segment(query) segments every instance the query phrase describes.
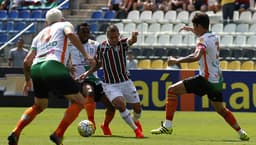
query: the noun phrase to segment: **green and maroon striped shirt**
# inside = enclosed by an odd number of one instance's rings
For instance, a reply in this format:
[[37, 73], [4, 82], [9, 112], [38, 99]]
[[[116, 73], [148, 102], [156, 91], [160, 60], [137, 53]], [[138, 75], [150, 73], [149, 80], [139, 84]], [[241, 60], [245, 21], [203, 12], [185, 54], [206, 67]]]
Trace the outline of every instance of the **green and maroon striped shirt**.
[[102, 80], [106, 83], [118, 83], [126, 81], [129, 79], [126, 67], [126, 53], [128, 49], [129, 45], [127, 39], [126, 37], [126, 39], [122, 39], [120, 40], [118, 45], [116, 46], [112, 46], [107, 42], [109, 41], [105, 41], [100, 44], [97, 49], [97, 56], [101, 58], [98, 59], [101, 59], [102, 63], [103, 70], [104, 74], [104, 80]]

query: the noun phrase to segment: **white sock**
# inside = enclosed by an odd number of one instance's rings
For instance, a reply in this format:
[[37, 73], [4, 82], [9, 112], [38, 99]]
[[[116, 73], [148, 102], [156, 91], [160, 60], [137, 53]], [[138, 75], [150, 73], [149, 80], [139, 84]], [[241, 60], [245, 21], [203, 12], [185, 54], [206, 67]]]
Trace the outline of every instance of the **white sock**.
[[137, 127], [134, 122], [131, 116], [129, 111], [128, 110], [127, 108], [124, 112], [120, 112], [121, 117], [122, 117], [129, 126], [130, 126], [134, 131]]
[[133, 112], [133, 120], [136, 121], [141, 117], [141, 113], [139, 113]]
[[172, 121], [168, 120], [165, 120], [163, 124], [164, 127], [171, 128], [172, 126]]
[[242, 129], [239, 129], [241, 130], [237, 131], [239, 135], [242, 135], [247, 133]]

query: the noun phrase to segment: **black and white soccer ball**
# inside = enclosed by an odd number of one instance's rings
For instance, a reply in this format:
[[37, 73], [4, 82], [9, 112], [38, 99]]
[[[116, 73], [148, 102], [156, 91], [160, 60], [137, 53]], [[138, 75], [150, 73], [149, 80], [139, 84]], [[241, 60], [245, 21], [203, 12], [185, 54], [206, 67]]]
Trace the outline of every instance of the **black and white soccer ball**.
[[79, 133], [82, 137], [87, 137], [92, 136], [95, 132], [95, 128], [92, 122], [88, 120], [83, 120], [79, 122], [77, 129]]

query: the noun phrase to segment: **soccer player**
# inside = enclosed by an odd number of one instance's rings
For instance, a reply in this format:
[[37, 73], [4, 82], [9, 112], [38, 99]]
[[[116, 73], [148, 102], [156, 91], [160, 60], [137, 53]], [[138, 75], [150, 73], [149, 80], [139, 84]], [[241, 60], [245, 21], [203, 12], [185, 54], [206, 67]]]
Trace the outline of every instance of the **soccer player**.
[[[124, 120], [134, 131], [137, 138], [143, 138], [144, 136], [142, 132], [142, 127], [139, 121], [141, 114], [142, 110], [139, 97], [135, 87], [131, 79], [129, 78], [127, 69], [126, 68], [126, 54], [129, 48], [132, 44], [136, 43], [137, 39], [138, 32], [132, 32], [131, 38], [120, 39], [120, 34], [117, 26], [112, 24], [113, 25], [108, 26], [106, 34], [107, 36], [107, 41], [102, 42], [97, 48], [96, 61], [101, 65], [96, 65], [90, 68], [91, 69], [83, 74], [86, 76], [92, 72], [96, 70], [101, 66], [103, 67], [104, 78], [102, 86], [108, 98], [119, 112], [120, 112], [121, 116]], [[130, 115], [129, 111], [126, 107], [126, 103], [129, 103], [133, 109], [133, 115]]]
[[[102, 87], [100, 78], [98, 77], [97, 72], [94, 72], [94, 73], [90, 75], [86, 78], [81, 80], [81, 92], [85, 98], [85, 103], [84, 107], [87, 113], [88, 121], [89, 119], [92, 123], [93, 122], [95, 129], [96, 127], [94, 118], [94, 114], [96, 106], [96, 102], [100, 101], [105, 105], [106, 109], [104, 122], [101, 125], [104, 135], [112, 135], [109, 125], [113, 118], [115, 113], [115, 109], [113, 105], [111, 103], [106, 97]], [[85, 51], [91, 56], [94, 57], [96, 53], [97, 48], [99, 44], [98, 42], [90, 39], [90, 29], [88, 24], [86, 23], [82, 23], [77, 26], [77, 34], [84, 47]], [[74, 78], [76, 78], [80, 81], [79, 76], [84, 73], [84, 72], [90, 68], [89, 62], [85, 60], [82, 54], [72, 45], [69, 49], [71, 58], [71, 63], [74, 68]]]
[[48, 10], [46, 14], [46, 19], [47, 27], [40, 31], [37, 36], [33, 39], [30, 52], [29, 52], [24, 61], [24, 72], [25, 78], [24, 93], [32, 88], [32, 81], [35, 95], [34, 100], [34, 104], [24, 112], [21, 118], [18, 122], [16, 126], [8, 137], [8, 145], [17, 145], [21, 131], [40, 113], [47, 107], [48, 103], [48, 93], [52, 91], [56, 91], [61, 93], [68, 99], [74, 101], [67, 109], [64, 116], [56, 130], [50, 135], [50, 140], [54, 142], [57, 145], [62, 145], [62, 141], [64, 133], [68, 127], [76, 118], [83, 107], [84, 99], [82, 95], [79, 91], [79, 87], [77, 83], [70, 75], [64, 63], [65, 57], [67, 56], [66, 52], [67, 46], [67, 40], [69, 39], [74, 46], [79, 50], [85, 59], [89, 60], [90, 64], [95, 65], [96, 63], [94, 59], [84, 50], [83, 46], [78, 38], [75, 34], [73, 30], [73, 25], [69, 22], [63, 22], [63, 17], [61, 11], [55, 8]]
[[185, 26], [179, 30], [192, 31], [198, 38], [195, 51], [191, 54], [187, 56], [183, 57], [177, 58], [170, 56], [168, 60], [168, 64], [171, 65], [184, 62], [192, 62], [199, 61], [200, 68], [199, 71], [199, 75], [182, 80], [172, 85], [168, 89], [168, 94], [167, 98], [165, 112], [166, 110], [166, 120], [162, 123], [160, 128], [155, 129], [151, 130], [151, 134], [172, 134], [173, 131], [172, 124], [173, 117], [178, 103], [177, 97], [183, 94], [188, 93], [193, 93], [200, 96], [207, 94], [210, 101], [212, 105], [218, 114], [223, 117], [228, 124], [239, 134], [241, 140], [248, 141], [249, 137], [245, 131], [241, 128], [237, 121], [235, 117], [230, 110], [226, 108], [223, 102], [222, 86], [223, 82], [223, 78], [222, 73], [220, 69], [219, 62], [219, 41], [217, 36], [209, 31], [209, 18], [207, 14], [203, 13], [196, 13], [192, 20], [193, 27]]

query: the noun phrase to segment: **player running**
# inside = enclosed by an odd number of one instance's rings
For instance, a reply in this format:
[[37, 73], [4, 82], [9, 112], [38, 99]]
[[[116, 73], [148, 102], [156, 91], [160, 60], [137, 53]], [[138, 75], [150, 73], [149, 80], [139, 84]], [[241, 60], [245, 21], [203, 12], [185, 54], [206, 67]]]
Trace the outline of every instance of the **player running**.
[[168, 64], [171, 65], [184, 62], [192, 62], [199, 61], [200, 68], [199, 71], [199, 75], [182, 80], [174, 84], [169, 87], [165, 111], [166, 111], [166, 119], [162, 124], [160, 128], [155, 129], [151, 130], [151, 134], [172, 134], [173, 131], [172, 124], [173, 117], [178, 103], [177, 97], [183, 94], [188, 93], [193, 93], [200, 96], [207, 94], [210, 101], [212, 105], [218, 114], [223, 117], [228, 124], [239, 134], [240, 139], [244, 141], [248, 141], [249, 137], [245, 131], [241, 128], [237, 121], [235, 117], [230, 110], [226, 108], [223, 102], [222, 85], [223, 87], [223, 78], [222, 73], [220, 69], [219, 62], [219, 52], [220, 50], [218, 37], [210, 32], [209, 31], [209, 18], [207, 14], [203, 13], [196, 13], [192, 19], [193, 27], [184, 26], [181, 30], [190, 31], [194, 33], [198, 38], [195, 51], [191, 54], [185, 57], [175, 58], [170, 56], [168, 60]]
[[[89, 62], [88, 61], [84, 59], [83, 55], [74, 47], [76, 46], [70, 46], [69, 50], [71, 58], [71, 62], [72, 66], [74, 69], [74, 78], [75, 78], [81, 82], [81, 92], [85, 98], [85, 103], [84, 107], [87, 113], [88, 119], [92, 122], [93, 122], [95, 129], [96, 127], [95, 121], [94, 118], [94, 114], [96, 107], [96, 102], [100, 101], [105, 105], [106, 109], [104, 121], [101, 125], [102, 130], [104, 135], [112, 135], [112, 133], [109, 127], [109, 125], [113, 118], [115, 113], [115, 109], [111, 103], [107, 98], [104, 92], [102, 87], [100, 78], [98, 77], [97, 72], [95, 72], [87, 77], [88, 78], [82, 79], [80, 81], [80, 75], [90, 68]], [[89, 55], [93, 57], [96, 55], [96, 51], [99, 44], [99, 43], [91, 39], [90, 38], [90, 29], [88, 24], [86, 23], [82, 23], [77, 26], [77, 34], [84, 47], [85, 51], [88, 52]]]

